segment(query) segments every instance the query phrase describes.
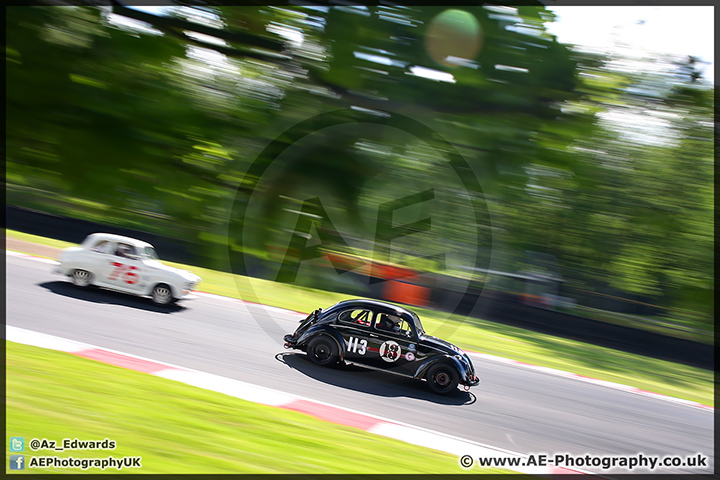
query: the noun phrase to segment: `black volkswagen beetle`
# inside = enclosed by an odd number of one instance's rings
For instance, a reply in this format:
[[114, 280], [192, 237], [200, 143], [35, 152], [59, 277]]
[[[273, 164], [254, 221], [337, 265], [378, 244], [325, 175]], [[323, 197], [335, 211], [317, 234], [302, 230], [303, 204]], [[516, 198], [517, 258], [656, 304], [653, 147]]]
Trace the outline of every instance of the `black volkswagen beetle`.
[[433, 392], [440, 394], [447, 394], [455, 390], [459, 383], [467, 388], [479, 384], [472, 362], [464, 352], [451, 343], [426, 334], [417, 315], [408, 309], [387, 303], [373, 300], [358, 299], [342, 301], [326, 309], [317, 309], [303, 320], [295, 332], [284, 336], [285, 347], [305, 351], [313, 362], [319, 365], [328, 366], [340, 363], [349, 363], [382, 370], [417, 379], [425, 379]]

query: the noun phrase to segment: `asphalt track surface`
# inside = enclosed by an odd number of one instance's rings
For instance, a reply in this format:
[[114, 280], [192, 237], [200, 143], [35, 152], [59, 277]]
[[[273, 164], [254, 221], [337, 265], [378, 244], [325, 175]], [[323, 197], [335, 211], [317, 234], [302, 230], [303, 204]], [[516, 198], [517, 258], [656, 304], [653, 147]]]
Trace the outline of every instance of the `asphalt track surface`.
[[[202, 297], [168, 308], [155, 307], [149, 300], [101, 290], [78, 290], [63, 277], [52, 273], [53, 266], [24, 258], [6, 256], [6, 324], [37, 331], [256, 384], [521, 453], [614, 456], [690, 456], [701, 454], [708, 458], [708, 468], [658, 468], [651, 473], [714, 473], [714, 412], [652, 398], [506, 364], [473, 360], [482, 383], [468, 392], [459, 391], [447, 397], [433, 396], [422, 382], [355, 367], [323, 368], [311, 364], [302, 353], [283, 349], [281, 336], [296, 329], [299, 315], [276, 309]], [[583, 467], [604, 475], [647, 472], [647, 470], [605, 470]]]

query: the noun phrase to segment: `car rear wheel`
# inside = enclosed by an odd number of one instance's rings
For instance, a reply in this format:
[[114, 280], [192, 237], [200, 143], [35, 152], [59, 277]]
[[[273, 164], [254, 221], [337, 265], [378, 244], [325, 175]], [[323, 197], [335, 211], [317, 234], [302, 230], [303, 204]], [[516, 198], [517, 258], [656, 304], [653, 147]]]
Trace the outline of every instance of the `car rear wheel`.
[[455, 368], [445, 364], [438, 364], [429, 369], [425, 377], [431, 390], [435, 393], [444, 395], [454, 391], [457, 387], [459, 379], [459, 376]]
[[73, 271], [71, 278], [73, 283], [77, 286], [85, 288], [91, 285], [92, 279], [92, 274], [85, 270], [77, 269]]
[[336, 342], [326, 335], [321, 335], [311, 340], [308, 346], [307, 352], [312, 362], [318, 365], [327, 366], [337, 363], [338, 359], [338, 348]]
[[152, 298], [153, 302], [159, 305], [168, 305], [174, 300], [171, 289], [168, 285], [164, 284], [159, 284], [154, 287], [152, 294]]

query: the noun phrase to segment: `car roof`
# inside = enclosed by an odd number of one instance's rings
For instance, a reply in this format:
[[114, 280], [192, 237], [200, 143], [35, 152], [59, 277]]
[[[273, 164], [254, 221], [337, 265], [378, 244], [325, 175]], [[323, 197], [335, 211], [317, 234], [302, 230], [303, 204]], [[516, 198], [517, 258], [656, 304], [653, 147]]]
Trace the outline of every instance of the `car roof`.
[[393, 304], [377, 300], [369, 299], [350, 299], [339, 302], [326, 310], [326, 311], [344, 308], [362, 307], [375, 308], [379, 308], [397, 312], [397, 313], [409, 315], [411, 317], [416, 316], [413, 312], [403, 307]]
[[115, 234], [103, 233], [94, 233], [87, 236], [83, 243], [84, 244], [101, 239], [110, 241], [128, 243], [138, 247], [152, 247], [152, 245], [144, 241], [125, 236]]

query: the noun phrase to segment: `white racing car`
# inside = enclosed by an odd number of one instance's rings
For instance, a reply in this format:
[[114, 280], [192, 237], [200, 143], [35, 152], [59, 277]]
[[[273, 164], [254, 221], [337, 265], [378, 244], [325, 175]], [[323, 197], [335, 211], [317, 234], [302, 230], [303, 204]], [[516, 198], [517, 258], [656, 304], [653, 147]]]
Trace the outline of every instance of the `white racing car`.
[[60, 263], [54, 272], [69, 276], [74, 284], [80, 287], [96, 286], [141, 296], [150, 296], [156, 304], [166, 305], [180, 299], [188, 298], [201, 280], [199, 276], [187, 271], [165, 265], [160, 262], [153, 246], [147, 242], [127, 237], [104, 233], [93, 233], [85, 238], [80, 246], [67, 248], [62, 251], [58, 259]]

